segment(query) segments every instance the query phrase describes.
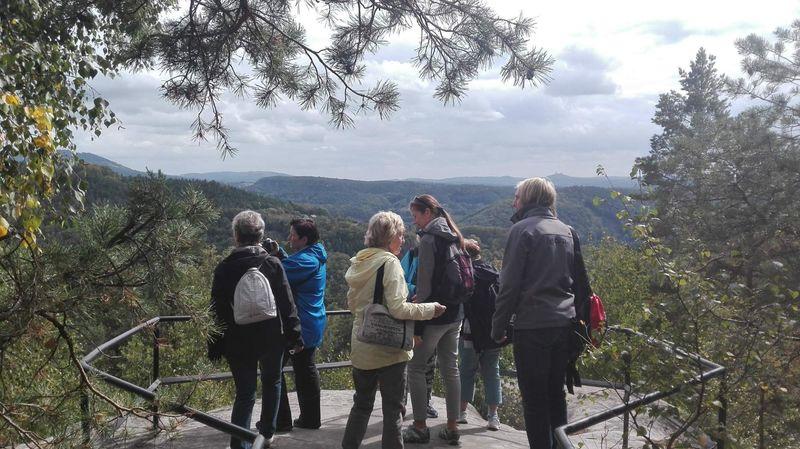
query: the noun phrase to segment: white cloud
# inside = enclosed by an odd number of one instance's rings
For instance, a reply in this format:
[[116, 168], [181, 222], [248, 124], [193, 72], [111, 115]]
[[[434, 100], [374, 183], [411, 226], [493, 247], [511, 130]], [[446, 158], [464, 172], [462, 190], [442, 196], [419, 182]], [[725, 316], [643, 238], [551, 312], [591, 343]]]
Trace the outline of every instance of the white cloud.
[[[316, 111], [304, 111], [287, 100], [271, 110], [259, 109], [252, 101], [226, 97], [220, 105], [239, 155], [222, 161], [213, 142], [192, 142], [190, 126], [195, 113], [179, 109], [159, 97], [160, 75], [151, 73], [128, 74], [114, 80], [98, 80], [94, 86], [110, 102], [125, 128], [106, 131], [100, 139], [79, 136], [79, 149], [99, 154], [136, 169], [147, 167], [173, 173], [221, 170], [273, 170], [287, 173], [367, 179], [469, 175], [545, 175], [557, 172], [591, 177], [600, 163], [612, 174], [627, 174], [635, 157], [648, 153], [650, 136], [658, 130], [650, 121], [658, 94], [678, 87], [678, 67], [686, 67], [701, 45], [718, 58], [717, 66], [723, 73], [738, 74], [739, 58], [733, 45], [735, 39], [753, 33], [768, 35], [775, 27], [788, 25], [800, 12], [800, 5], [782, 0], [764, 0], [748, 8], [720, 0], [653, 2], [627, 0], [610, 2], [531, 2], [519, 0], [489, 1], [504, 16], [527, 15], [537, 19], [534, 41], [557, 57], [553, 83], [543, 88], [522, 90], [500, 80], [499, 64], [472, 82], [466, 98], [454, 106], [444, 106], [433, 98], [434, 83], [418, 79], [418, 70], [412, 63], [417, 34], [412, 30], [393, 37], [390, 46], [381, 49], [367, 61], [367, 87], [380, 78], [395, 81], [401, 92], [401, 109], [387, 122], [369, 114], [357, 116], [355, 129], [331, 129], [326, 116]], [[323, 26], [305, 14], [310, 43], [324, 45], [329, 37]]]

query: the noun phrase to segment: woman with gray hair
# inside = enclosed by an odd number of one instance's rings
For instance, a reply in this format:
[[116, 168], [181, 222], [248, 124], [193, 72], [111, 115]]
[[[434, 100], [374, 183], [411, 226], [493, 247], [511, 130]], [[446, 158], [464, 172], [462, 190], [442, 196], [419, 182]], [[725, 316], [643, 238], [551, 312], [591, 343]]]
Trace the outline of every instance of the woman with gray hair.
[[[209, 359], [216, 360], [225, 357], [229, 365], [235, 384], [235, 398], [231, 414], [231, 422], [246, 429], [250, 428], [252, 410], [255, 402], [257, 371], [260, 364], [262, 388], [262, 405], [260, 419], [256, 426], [265, 439], [265, 447], [270, 447], [274, 436], [281, 386], [282, 359], [285, 346], [292, 346], [297, 353], [303, 349], [300, 324], [290, 288], [280, 260], [268, 254], [260, 244], [263, 238], [265, 225], [261, 215], [253, 211], [247, 210], [239, 213], [232, 220], [233, 239], [235, 248], [214, 270], [211, 294], [211, 313], [222, 333], [211, 336], [208, 347]], [[234, 299], [240, 281], [251, 268], [257, 268], [269, 284], [278, 316], [272, 319], [265, 319], [247, 324], [238, 324], [234, 312]], [[250, 443], [231, 437], [230, 449], [246, 449], [250, 447]]]
[[412, 357], [413, 351], [362, 342], [357, 338], [364, 315], [365, 308], [372, 303], [379, 269], [383, 267], [383, 294], [382, 303], [393, 318], [400, 320], [428, 320], [445, 312], [445, 306], [436, 303], [416, 304], [407, 302], [408, 291], [402, 267], [398, 258], [404, 239], [404, 225], [400, 216], [392, 212], [379, 212], [370, 219], [365, 236], [365, 249], [360, 251], [351, 260], [351, 265], [344, 276], [349, 288], [347, 295], [348, 306], [354, 317], [351, 341], [352, 374], [355, 388], [354, 401], [348, 420], [342, 443], [343, 449], [357, 449], [362, 442], [374, 404], [376, 390], [380, 388], [383, 411], [382, 449], [404, 448], [400, 432], [402, 420], [403, 398], [405, 391], [406, 364]]
[[556, 189], [549, 180], [542, 178], [530, 178], [519, 183], [515, 193], [513, 222], [507, 242], [499, 281], [500, 287], [492, 322], [492, 338], [497, 342], [505, 341], [507, 327], [512, 315], [516, 315], [513, 334], [514, 354], [518, 383], [522, 397], [527, 436], [532, 449], [550, 449], [554, 447], [553, 430], [567, 422], [566, 401], [564, 387], [573, 321], [576, 316], [575, 303], [576, 293], [589, 281], [580, 274], [583, 263], [577, 235], [571, 227], [556, 218]]

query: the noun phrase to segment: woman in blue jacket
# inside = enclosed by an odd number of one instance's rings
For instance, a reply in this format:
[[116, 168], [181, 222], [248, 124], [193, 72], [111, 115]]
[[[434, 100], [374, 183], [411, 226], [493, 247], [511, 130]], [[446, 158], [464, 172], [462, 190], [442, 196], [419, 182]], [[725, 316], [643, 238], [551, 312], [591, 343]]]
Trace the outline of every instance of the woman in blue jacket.
[[327, 254], [325, 249], [319, 241], [319, 233], [313, 220], [308, 218], [291, 220], [288, 240], [290, 248], [296, 252], [289, 256], [279, 247], [275, 250], [282, 263], [294, 297], [298, 312], [305, 349], [299, 353], [288, 352], [287, 356], [292, 362], [300, 412], [300, 416], [292, 421], [284, 375], [282, 387], [282, 395], [278, 419], [278, 430], [289, 431], [293, 426], [309, 429], [317, 429], [321, 426], [320, 415], [320, 378], [315, 362], [316, 349], [321, 345], [326, 325], [326, 314], [324, 300]]

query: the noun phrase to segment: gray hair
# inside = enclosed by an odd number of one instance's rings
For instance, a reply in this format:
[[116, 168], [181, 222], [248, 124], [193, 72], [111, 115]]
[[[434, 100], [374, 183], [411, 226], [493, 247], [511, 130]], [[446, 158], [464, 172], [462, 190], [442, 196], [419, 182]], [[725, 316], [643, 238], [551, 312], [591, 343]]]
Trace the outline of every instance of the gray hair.
[[520, 206], [532, 206], [548, 207], [554, 214], [556, 209], [556, 201], [557, 197], [556, 190], [552, 182], [548, 179], [537, 177], [526, 179], [518, 183], [516, 187], [516, 193], [518, 194]]
[[364, 239], [364, 243], [366, 247], [384, 248], [388, 247], [392, 239], [398, 235], [402, 235], [405, 231], [405, 227], [402, 218], [394, 212], [380, 211], [370, 218]]
[[246, 210], [237, 214], [232, 221], [232, 230], [235, 238], [239, 245], [255, 245], [260, 243], [264, 235], [265, 223], [263, 219], [259, 213], [251, 210]]

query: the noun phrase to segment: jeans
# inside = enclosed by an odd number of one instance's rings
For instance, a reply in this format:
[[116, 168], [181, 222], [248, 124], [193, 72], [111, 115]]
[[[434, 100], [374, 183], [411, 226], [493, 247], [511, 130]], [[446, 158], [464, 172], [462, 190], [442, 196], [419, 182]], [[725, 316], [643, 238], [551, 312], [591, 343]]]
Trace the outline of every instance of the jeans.
[[[257, 382], [257, 369], [260, 364], [261, 371], [262, 393], [262, 404], [260, 420], [258, 425], [260, 433], [268, 438], [274, 434], [280, 395], [283, 347], [278, 343], [269, 348], [266, 354], [259, 359], [248, 359], [227, 358], [232, 373], [235, 385], [235, 398], [231, 414], [231, 423], [247, 429], [250, 429], [252, 410], [255, 402]], [[231, 436], [230, 445], [231, 449], [249, 449], [252, 444]]]
[[460, 359], [459, 370], [461, 382], [461, 400], [465, 402], [472, 402], [474, 398], [474, 392], [475, 376], [479, 369], [484, 383], [485, 395], [487, 405], [498, 405], [502, 403], [502, 394], [499, 367], [499, 360], [501, 348], [487, 349], [477, 354], [473, 347], [464, 347], [463, 341], [459, 341], [459, 353]]
[[408, 364], [408, 373], [414, 420], [424, 422], [427, 418], [427, 391], [426, 374], [429, 358], [436, 349], [440, 374], [444, 385], [448, 420], [455, 420], [459, 417], [461, 396], [458, 363], [458, 343], [461, 321], [455, 323], [440, 325], [426, 325], [422, 337], [422, 343], [418, 348], [414, 348], [414, 354], [412, 359]]
[[[303, 427], [317, 428], [321, 425], [320, 408], [320, 378], [315, 362], [316, 347], [306, 348], [300, 352], [292, 355], [287, 352], [284, 358], [284, 364], [290, 357], [293, 366], [296, 389], [300, 413], [299, 419]], [[279, 428], [290, 428], [292, 424], [292, 416], [288, 398], [288, 389], [286, 388], [285, 375], [282, 375], [282, 381], [281, 385], [282, 391], [277, 423]]]
[[[425, 377], [427, 386], [427, 399], [429, 405], [432, 397], [432, 392], [435, 375], [435, 367], [437, 359], [437, 352], [435, 348], [433, 353], [427, 362], [427, 368], [425, 373]], [[409, 392], [408, 382], [406, 385], [406, 391], [403, 400], [404, 407], [407, 403], [407, 399]]]
[[400, 449], [404, 447], [401, 435], [402, 413], [402, 399], [405, 392], [405, 377], [406, 363], [402, 362], [385, 367], [372, 370], [361, 370], [353, 367], [352, 373], [355, 389], [353, 404], [348, 419], [342, 443], [342, 449], [355, 449], [359, 448], [364, 437], [374, 405], [376, 389], [380, 389], [382, 402], [383, 420], [383, 426], [381, 448], [386, 449]]
[[514, 346], [513, 350], [517, 372], [517, 378], [522, 398], [526, 430], [530, 447], [534, 449], [550, 449], [555, 448], [554, 429], [567, 423], [566, 395], [564, 390], [565, 376], [568, 359], [567, 350], [571, 327], [527, 330], [523, 329], [515, 330], [513, 337]]

